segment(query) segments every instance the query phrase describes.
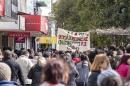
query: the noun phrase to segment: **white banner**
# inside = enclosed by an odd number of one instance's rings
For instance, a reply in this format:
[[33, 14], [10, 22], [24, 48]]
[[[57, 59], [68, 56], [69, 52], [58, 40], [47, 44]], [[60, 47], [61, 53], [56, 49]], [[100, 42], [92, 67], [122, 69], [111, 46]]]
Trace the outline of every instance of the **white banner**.
[[57, 50], [68, 51], [74, 51], [78, 50], [78, 51], [82, 52], [86, 51], [90, 49], [90, 36], [89, 32], [77, 32], [69, 31], [62, 29], [58, 28], [57, 37]]

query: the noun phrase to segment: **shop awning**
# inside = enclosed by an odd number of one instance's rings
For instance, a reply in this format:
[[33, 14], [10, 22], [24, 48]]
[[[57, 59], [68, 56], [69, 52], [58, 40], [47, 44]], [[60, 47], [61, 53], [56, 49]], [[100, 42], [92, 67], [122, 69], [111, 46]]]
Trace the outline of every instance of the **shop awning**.
[[8, 32], [8, 36], [11, 37], [29, 37], [30, 35], [30, 33], [28, 32]]

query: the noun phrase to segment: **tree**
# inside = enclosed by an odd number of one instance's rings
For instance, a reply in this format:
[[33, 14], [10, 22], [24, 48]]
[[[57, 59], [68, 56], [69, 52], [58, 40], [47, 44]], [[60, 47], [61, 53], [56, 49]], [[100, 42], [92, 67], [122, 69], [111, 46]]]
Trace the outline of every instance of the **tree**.
[[120, 27], [125, 29], [125, 28], [129, 27], [130, 23], [130, 0], [60, 0], [59, 3], [54, 6], [54, 10], [55, 18], [57, 21], [58, 27], [75, 31], [86, 31], [90, 29], [100, 28], [105, 29], [103, 28]]

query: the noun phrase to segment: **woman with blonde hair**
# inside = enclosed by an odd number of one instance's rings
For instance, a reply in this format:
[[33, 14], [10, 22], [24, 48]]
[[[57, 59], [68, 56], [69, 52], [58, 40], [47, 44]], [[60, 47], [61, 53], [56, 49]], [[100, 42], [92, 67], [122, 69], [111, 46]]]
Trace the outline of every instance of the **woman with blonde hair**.
[[106, 54], [100, 54], [96, 55], [96, 56], [91, 66], [91, 73], [88, 80], [88, 86], [97, 86], [97, 79], [98, 75], [102, 72], [101, 71], [107, 70], [109, 68], [110, 64], [108, 57], [107, 58]]

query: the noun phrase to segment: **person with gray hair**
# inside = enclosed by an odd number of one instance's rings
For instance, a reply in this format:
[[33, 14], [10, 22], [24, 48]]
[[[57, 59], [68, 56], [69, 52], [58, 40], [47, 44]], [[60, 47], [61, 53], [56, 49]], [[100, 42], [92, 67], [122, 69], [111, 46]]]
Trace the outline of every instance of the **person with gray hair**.
[[27, 77], [27, 76], [29, 72], [29, 71], [33, 65], [33, 64], [29, 58], [29, 52], [26, 50], [22, 50], [21, 53], [21, 55], [16, 61], [20, 66], [23, 73], [23, 77], [25, 81], [26, 86], [30, 86], [32, 82], [32, 80]]
[[98, 77], [97, 82], [98, 86], [123, 86], [122, 81], [120, 76], [116, 71], [112, 70], [105, 70], [107, 71], [103, 71]]
[[10, 81], [11, 79], [11, 69], [10, 68], [6, 63], [0, 62], [0, 86], [21, 86], [19, 85], [14, 81]]

